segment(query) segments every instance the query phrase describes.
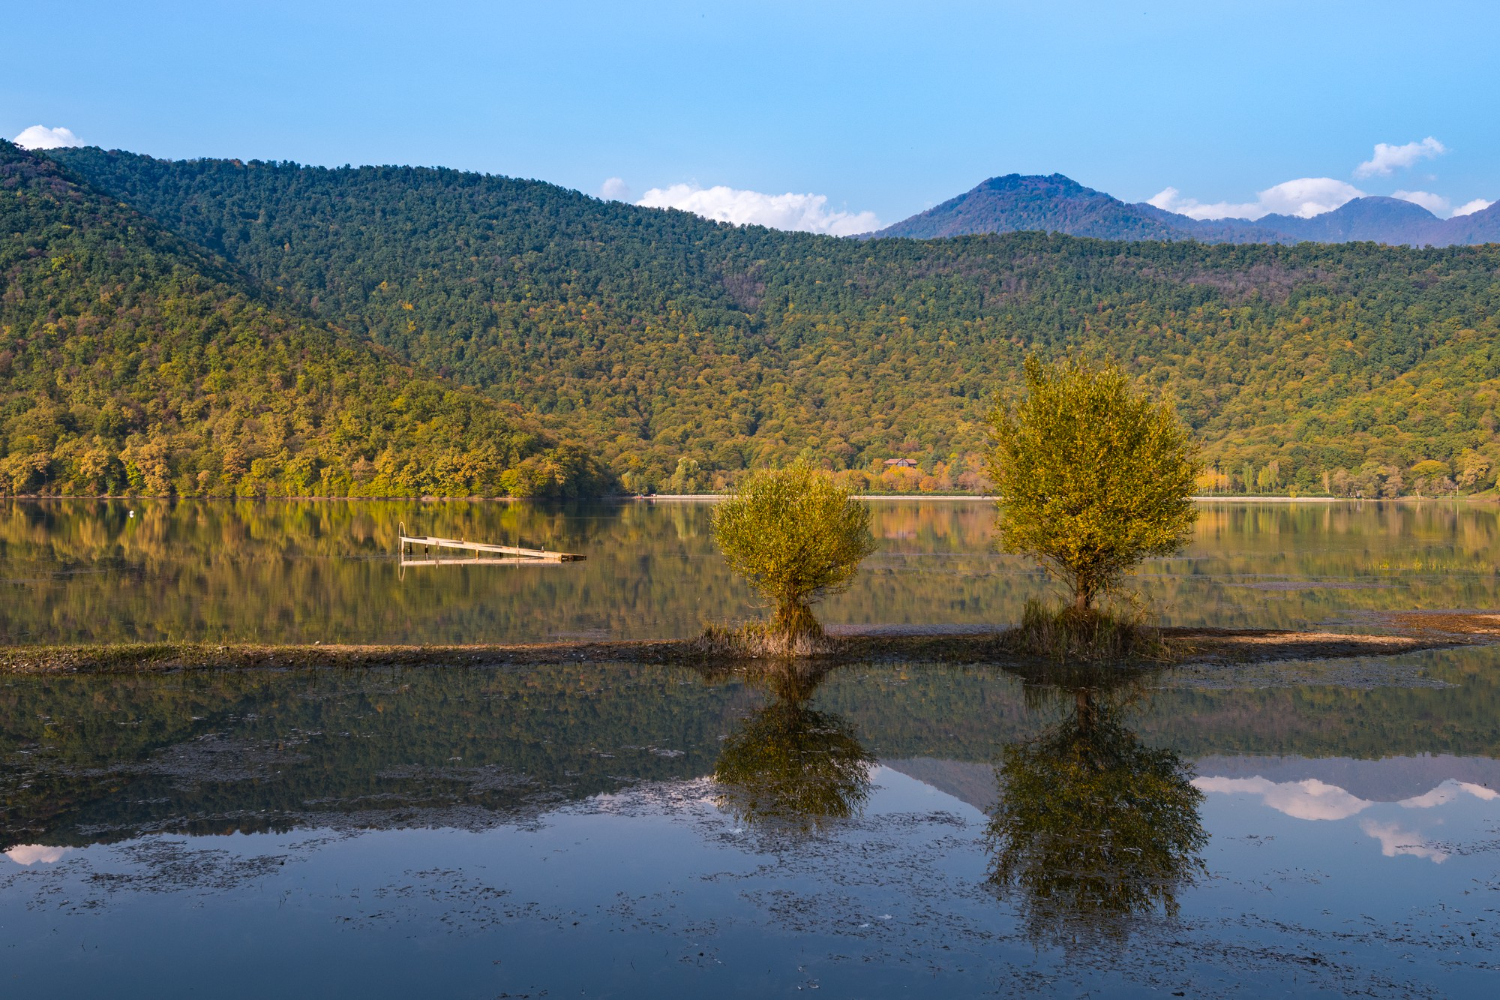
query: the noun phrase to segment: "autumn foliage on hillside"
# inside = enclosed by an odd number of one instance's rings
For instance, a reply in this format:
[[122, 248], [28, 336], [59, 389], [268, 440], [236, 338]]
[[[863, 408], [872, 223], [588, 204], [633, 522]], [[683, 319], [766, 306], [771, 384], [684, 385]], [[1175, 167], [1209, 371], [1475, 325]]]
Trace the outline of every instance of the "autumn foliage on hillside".
[[0, 493], [134, 494], [196, 496], [570, 495], [600, 492], [609, 480], [582, 448], [557, 444], [518, 409], [416, 372], [359, 339], [287, 309], [239, 282], [229, 266], [122, 205], [68, 179], [54, 163], [0, 142]]
[[67, 168], [225, 261], [265, 301], [383, 346], [396, 359], [525, 410], [555, 433], [579, 439], [634, 492], [723, 490], [749, 469], [804, 460], [829, 468], [856, 489], [915, 493], [984, 489], [985, 413], [998, 392], [1017, 386], [1022, 358], [1086, 352], [1115, 359], [1139, 387], [1173, 404], [1203, 446], [1205, 493], [1327, 493], [1370, 497], [1489, 489], [1500, 466], [1500, 246], [1420, 250], [1364, 244], [1211, 246], [1182, 241], [1121, 243], [1030, 233], [934, 240], [854, 240], [717, 224], [683, 213], [605, 202], [552, 185], [448, 170], [399, 167], [322, 168], [231, 160], [171, 161], [78, 148], [54, 152]]

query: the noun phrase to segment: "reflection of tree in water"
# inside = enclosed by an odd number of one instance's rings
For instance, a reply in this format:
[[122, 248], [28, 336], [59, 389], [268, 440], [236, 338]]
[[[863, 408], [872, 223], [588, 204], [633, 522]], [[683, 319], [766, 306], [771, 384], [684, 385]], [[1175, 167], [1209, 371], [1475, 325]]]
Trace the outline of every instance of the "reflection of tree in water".
[[1001, 796], [986, 833], [993, 855], [989, 883], [1015, 903], [1034, 942], [1071, 949], [1123, 945], [1138, 922], [1159, 914], [1176, 917], [1179, 891], [1194, 882], [1204, 869], [1200, 853], [1208, 838], [1197, 816], [1202, 793], [1191, 785], [1191, 768], [1172, 750], [1148, 747], [1120, 721], [1125, 701], [1120, 687], [1075, 673], [1063, 680], [1074, 697], [1069, 714], [1034, 738], [1004, 746], [995, 772]]
[[789, 666], [767, 669], [756, 678], [773, 694], [773, 702], [743, 721], [723, 742], [714, 775], [719, 791], [719, 806], [743, 823], [772, 831], [810, 833], [857, 815], [870, 795], [872, 757], [858, 741], [850, 724], [839, 715], [813, 710], [806, 704], [827, 671]]

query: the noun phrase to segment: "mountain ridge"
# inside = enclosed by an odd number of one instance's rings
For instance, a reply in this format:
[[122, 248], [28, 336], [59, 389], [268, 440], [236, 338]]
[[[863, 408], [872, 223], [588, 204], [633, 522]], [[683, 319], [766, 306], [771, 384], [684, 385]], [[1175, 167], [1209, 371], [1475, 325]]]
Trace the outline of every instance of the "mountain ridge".
[[387, 167], [327, 168], [235, 160], [173, 161], [84, 147], [52, 154], [90, 183], [196, 244], [212, 247], [269, 298], [387, 349], [402, 362], [513, 405], [588, 447], [631, 491], [691, 492], [731, 488], [744, 469], [808, 458], [861, 490], [906, 492], [984, 489], [987, 411], [1016, 390], [1023, 358], [1084, 353], [1116, 359], [1143, 390], [1172, 401], [1203, 445], [1205, 492], [1320, 492], [1376, 497], [1443, 488], [1449, 478], [1470, 491], [1489, 487], [1500, 462], [1500, 247], [1419, 250], [1363, 244], [1212, 244], [1199, 240], [1112, 242], [1029, 231], [934, 240], [858, 240], [713, 222], [686, 212], [608, 202], [554, 185], [438, 168]]
[[1129, 204], [1056, 173], [1049, 175], [1005, 175], [987, 179], [969, 191], [862, 238], [901, 237], [923, 239], [1023, 231], [1039, 231], [1115, 241], [1164, 240], [1196, 240], [1209, 243], [1364, 242], [1414, 246], [1445, 246], [1500, 242], [1500, 202], [1478, 212], [1443, 220], [1416, 203], [1382, 196], [1358, 197], [1334, 210], [1310, 217], [1271, 214], [1257, 219], [1198, 220], [1144, 203]]

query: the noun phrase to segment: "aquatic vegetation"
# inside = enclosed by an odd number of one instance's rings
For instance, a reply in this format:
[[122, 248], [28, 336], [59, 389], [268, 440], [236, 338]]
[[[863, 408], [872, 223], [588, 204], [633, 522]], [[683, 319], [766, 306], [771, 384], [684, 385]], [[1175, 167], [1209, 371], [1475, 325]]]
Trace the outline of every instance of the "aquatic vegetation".
[[1007, 649], [1025, 655], [1046, 657], [1056, 661], [1082, 660], [1107, 662], [1129, 659], [1163, 659], [1171, 653], [1158, 628], [1152, 625], [1143, 606], [1078, 609], [1071, 605], [1054, 610], [1035, 598], [1025, 603], [1020, 624], [1005, 633], [1002, 640]]

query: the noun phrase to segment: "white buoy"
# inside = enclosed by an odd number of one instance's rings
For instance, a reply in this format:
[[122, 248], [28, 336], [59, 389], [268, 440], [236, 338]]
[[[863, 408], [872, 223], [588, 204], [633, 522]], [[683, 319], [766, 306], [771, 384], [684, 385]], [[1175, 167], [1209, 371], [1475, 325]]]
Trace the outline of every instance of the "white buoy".
[[128, 517], [133, 518], [135, 514], [134, 510], [130, 510], [128, 514]]

